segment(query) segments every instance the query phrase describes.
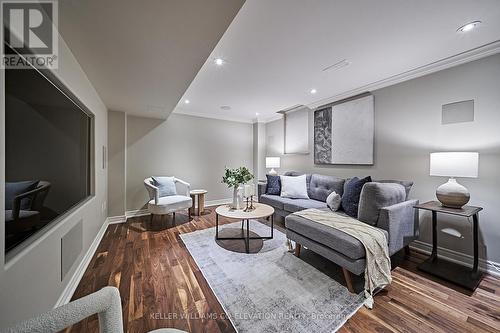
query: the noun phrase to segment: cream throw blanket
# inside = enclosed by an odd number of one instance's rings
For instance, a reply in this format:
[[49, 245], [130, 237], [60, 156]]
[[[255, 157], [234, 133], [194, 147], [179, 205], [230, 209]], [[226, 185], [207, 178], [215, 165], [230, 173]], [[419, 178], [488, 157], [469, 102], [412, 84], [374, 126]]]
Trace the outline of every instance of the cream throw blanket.
[[364, 245], [366, 253], [365, 284], [365, 306], [370, 309], [373, 307], [373, 293], [376, 288], [383, 288], [391, 283], [391, 265], [386, 236], [380, 229], [359, 221], [351, 217], [338, 214], [330, 211], [326, 211], [315, 209], [308, 209], [296, 212], [293, 214], [310, 220], [339, 230], [357, 239]]

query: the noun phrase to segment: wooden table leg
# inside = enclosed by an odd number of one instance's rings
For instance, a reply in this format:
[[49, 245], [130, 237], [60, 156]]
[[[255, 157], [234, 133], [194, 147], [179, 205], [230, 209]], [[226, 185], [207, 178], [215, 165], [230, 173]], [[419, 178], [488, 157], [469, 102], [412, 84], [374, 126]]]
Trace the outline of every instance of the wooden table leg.
[[355, 292], [354, 289], [353, 283], [351, 275], [351, 272], [344, 268], [342, 268], [344, 277], [346, 281], [347, 289], [348, 287], [349, 292], [353, 293]]
[[203, 193], [198, 195], [198, 215], [200, 216], [204, 213], [205, 199], [205, 193], [204, 195]]
[[296, 242], [295, 249], [295, 253], [294, 253], [296, 257], [300, 257], [301, 246], [302, 245]]

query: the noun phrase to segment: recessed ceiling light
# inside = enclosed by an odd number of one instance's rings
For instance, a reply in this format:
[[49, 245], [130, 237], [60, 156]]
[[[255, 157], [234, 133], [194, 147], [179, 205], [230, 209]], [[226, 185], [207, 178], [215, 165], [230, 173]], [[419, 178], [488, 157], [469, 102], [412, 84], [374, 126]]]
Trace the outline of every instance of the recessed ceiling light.
[[187, 99], [183, 102], [186, 104], [189, 104], [190, 102], [191, 101]]
[[221, 58], [216, 58], [214, 61], [216, 65], [220, 66], [224, 64], [224, 60]]
[[310, 90], [311, 95], [312, 94], [316, 94], [317, 92], [317, 90], [313, 88], [313, 89]]
[[228, 105], [222, 105], [224, 106], [220, 106], [220, 109], [227, 111], [227, 110], [231, 110], [231, 107]]
[[257, 116], [261, 115], [259, 113], [255, 113], [256, 117]]
[[462, 26], [457, 29], [457, 32], [468, 32], [472, 30], [477, 27], [477, 26], [481, 24], [481, 21], [474, 21], [469, 23], [468, 23]]

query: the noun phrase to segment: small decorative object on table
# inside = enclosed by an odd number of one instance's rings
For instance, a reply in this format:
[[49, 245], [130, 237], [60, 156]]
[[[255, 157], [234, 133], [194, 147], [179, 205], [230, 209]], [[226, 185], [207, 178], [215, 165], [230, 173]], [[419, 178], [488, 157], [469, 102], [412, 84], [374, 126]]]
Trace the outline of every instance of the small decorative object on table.
[[[255, 209], [253, 205], [254, 187], [253, 185], [244, 185], [244, 196], [246, 200], [246, 207], [243, 211], [247, 212], [251, 211]], [[249, 202], [250, 200], [250, 204], [249, 206]]]
[[470, 201], [470, 195], [467, 189], [456, 181], [455, 177], [461, 177], [478, 178], [478, 162], [479, 156], [477, 152], [439, 152], [430, 154], [430, 176], [441, 176], [450, 177], [447, 183], [443, 184], [437, 188], [436, 193], [437, 199], [441, 202], [444, 207], [455, 208], [459, 209]]
[[230, 169], [226, 167], [224, 175], [222, 179], [222, 183], [228, 184], [228, 187], [233, 188], [233, 201], [231, 205], [231, 209], [241, 209], [240, 205], [240, 201], [238, 199], [238, 192], [240, 185], [248, 182], [255, 177], [249, 171], [246, 167], [241, 167], [234, 169]]
[[[479, 269], [478, 246], [478, 234], [479, 212], [484, 208], [472, 206], [464, 206], [461, 208], [451, 208], [443, 207], [439, 202], [432, 201], [417, 205], [413, 208], [432, 211], [432, 252], [430, 257], [418, 266], [420, 270], [439, 277], [454, 283], [472, 291], [476, 289], [482, 278], [483, 274]], [[473, 223], [472, 228], [473, 234], [473, 265], [472, 269], [455, 263], [438, 258], [437, 247], [437, 217], [438, 213], [459, 216], [468, 218], [473, 217]]]

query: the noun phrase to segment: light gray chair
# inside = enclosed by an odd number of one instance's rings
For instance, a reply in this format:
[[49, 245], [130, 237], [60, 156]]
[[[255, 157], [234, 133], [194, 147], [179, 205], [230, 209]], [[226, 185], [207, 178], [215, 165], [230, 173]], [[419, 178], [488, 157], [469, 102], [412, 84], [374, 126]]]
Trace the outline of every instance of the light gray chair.
[[[4, 333], [25, 333], [42, 332], [46, 333], [53, 332], [58, 332], [94, 314], [98, 314], [99, 324], [99, 329], [101, 333], [123, 333], [122, 311], [120, 294], [117, 288], [109, 286], [98, 291], [59, 307], [48, 311], [38, 316], [19, 323], [14, 326], [2, 331]], [[184, 331], [166, 328], [155, 330], [149, 332], [162, 333], [187, 333]]]
[[149, 195], [150, 199], [148, 203], [148, 210], [151, 214], [151, 220], [154, 215], [164, 215], [172, 213], [175, 218], [175, 211], [188, 209], [189, 220], [191, 217], [192, 199], [190, 195], [190, 184], [180, 179], [174, 177], [174, 184], [180, 183], [186, 190], [185, 195], [181, 195], [177, 194], [168, 196], [161, 197], [159, 189], [155, 184], [152, 178], [151, 177], [144, 179], [144, 183]]

